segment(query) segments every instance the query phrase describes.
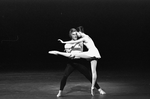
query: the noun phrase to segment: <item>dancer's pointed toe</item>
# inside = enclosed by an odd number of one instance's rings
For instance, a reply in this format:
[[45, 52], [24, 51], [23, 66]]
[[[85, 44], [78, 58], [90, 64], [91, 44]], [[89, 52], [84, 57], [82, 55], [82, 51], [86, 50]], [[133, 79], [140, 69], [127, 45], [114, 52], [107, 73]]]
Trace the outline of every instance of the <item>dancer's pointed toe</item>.
[[94, 88], [91, 88], [91, 95], [94, 96]]
[[47, 53], [57, 55], [58, 53], [58, 51], [50, 51]]

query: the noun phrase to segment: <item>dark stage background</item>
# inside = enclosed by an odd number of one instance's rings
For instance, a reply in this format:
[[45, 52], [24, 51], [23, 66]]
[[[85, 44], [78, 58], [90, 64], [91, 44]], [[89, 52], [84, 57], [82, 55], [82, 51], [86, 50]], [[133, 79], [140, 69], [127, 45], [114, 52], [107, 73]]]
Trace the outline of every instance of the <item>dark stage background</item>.
[[150, 37], [150, 4], [149, 0], [1, 0], [0, 3], [0, 58], [0, 72], [11, 71], [42, 71], [61, 70], [65, 68], [65, 61], [64, 57], [51, 55], [47, 54], [49, 50], [56, 50], [63, 51], [63, 44], [61, 44], [57, 41], [58, 37], [64, 40], [69, 40], [69, 35], [68, 37], [69, 30], [73, 27], [83, 26], [87, 34], [91, 36], [99, 50], [103, 58], [99, 60], [98, 66], [98, 70], [103, 71], [129, 71], [148, 72], [149, 65], [150, 65], [149, 61], [150, 49], [149, 41]]

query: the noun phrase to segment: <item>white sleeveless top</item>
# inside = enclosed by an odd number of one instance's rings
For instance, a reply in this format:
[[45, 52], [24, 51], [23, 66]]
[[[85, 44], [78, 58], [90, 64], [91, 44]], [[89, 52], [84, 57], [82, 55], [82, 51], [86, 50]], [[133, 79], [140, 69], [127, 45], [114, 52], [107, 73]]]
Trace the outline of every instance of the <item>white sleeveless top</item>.
[[83, 45], [80, 44], [82, 43], [78, 44], [65, 44], [64, 48], [67, 50], [69, 50], [70, 53], [76, 53], [84, 51], [83, 50]]

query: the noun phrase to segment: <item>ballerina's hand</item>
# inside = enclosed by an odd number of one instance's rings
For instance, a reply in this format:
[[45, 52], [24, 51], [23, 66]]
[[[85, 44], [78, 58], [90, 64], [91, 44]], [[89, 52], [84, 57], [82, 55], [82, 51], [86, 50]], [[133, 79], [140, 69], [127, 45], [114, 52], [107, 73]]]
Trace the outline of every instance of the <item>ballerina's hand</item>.
[[57, 40], [60, 41], [62, 43], [63, 43], [65, 42], [60, 39]]

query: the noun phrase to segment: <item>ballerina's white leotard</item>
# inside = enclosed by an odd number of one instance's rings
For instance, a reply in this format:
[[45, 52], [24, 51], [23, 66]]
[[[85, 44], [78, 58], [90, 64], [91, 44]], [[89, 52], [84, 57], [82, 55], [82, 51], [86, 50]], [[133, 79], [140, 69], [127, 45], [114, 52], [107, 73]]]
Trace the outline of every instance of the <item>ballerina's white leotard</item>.
[[[87, 55], [93, 57], [97, 58], [101, 58], [101, 56], [93, 41], [88, 35], [87, 35], [86, 39], [84, 43], [84, 44], [88, 49], [88, 51], [86, 53]], [[86, 42], [86, 40], [87, 40], [87, 41]]]

